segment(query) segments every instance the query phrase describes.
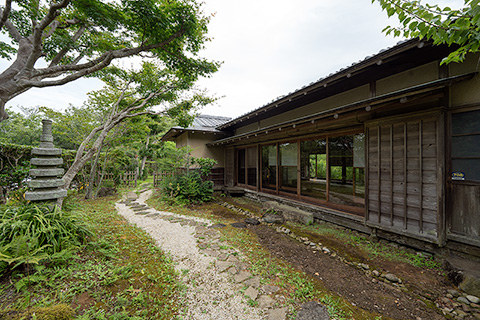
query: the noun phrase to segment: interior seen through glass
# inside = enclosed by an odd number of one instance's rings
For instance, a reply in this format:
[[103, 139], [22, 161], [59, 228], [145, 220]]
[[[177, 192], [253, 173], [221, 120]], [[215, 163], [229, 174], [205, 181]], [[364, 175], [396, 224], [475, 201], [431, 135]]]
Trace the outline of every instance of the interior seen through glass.
[[[299, 186], [301, 196], [337, 204], [359, 207], [365, 207], [365, 138], [364, 133], [325, 138], [303, 141], [299, 143], [295, 142], [279, 143], [277, 151], [277, 145], [269, 145], [261, 146], [261, 185], [263, 189], [277, 190], [277, 180], [279, 191], [295, 194], [298, 194], [297, 186]], [[244, 159], [238, 159], [239, 169], [243, 174], [238, 175], [240, 183], [256, 186], [256, 166], [257, 158], [256, 147], [250, 147], [237, 154]], [[248, 172], [245, 175], [245, 164]]]

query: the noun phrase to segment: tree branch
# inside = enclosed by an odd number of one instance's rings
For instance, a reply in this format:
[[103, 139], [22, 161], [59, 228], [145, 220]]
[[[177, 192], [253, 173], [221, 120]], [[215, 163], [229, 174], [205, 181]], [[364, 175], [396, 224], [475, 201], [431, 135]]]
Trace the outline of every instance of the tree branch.
[[11, 9], [11, 4], [12, 0], [6, 0], [5, 3], [5, 10], [2, 12], [1, 8], [0, 11], [1, 16], [0, 20], [0, 29], [2, 29], [9, 16]]
[[[59, 52], [52, 60], [49, 66], [50, 67], [57, 65], [63, 57], [67, 54], [71, 47], [70, 44], [69, 46], [59, 51]], [[72, 43], [75, 43], [84, 33], [86, 29], [86, 27], [82, 25], [77, 31], [72, 38]]]
[[58, 10], [65, 8], [69, 4], [71, 0], [63, 0], [56, 4], [52, 4], [49, 9], [46, 15], [35, 27], [32, 34], [29, 38], [33, 39], [32, 40], [33, 48], [28, 59], [24, 69], [28, 75], [30, 74], [38, 58], [41, 54], [42, 48], [42, 36], [45, 29], [56, 19]]
[[[154, 44], [132, 48], [124, 48], [106, 52], [96, 59], [83, 64], [73, 64], [57, 66], [34, 70], [33, 77], [40, 77], [41, 79], [58, 75], [58, 74], [75, 71], [88, 70], [85, 74], [89, 74], [99, 70], [95, 68], [95, 66], [104, 62], [105, 60], [110, 59], [109, 64], [114, 59], [122, 58], [138, 54], [138, 53], [164, 47], [177, 38], [181, 37], [185, 32], [184, 28], [175, 33], [163, 42]], [[42, 87], [58, 85], [59, 84], [49, 84]]]
[[[15, 26], [8, 20], [8, 16], [7, 15], [7, 19], [4, 23], [4, 27], [5, 26], [7, 30], [10, 35], [15, 41], [20, 42], [23, 37]], [[4, 13], [0, 7], [0, 13], [3, 17]]]

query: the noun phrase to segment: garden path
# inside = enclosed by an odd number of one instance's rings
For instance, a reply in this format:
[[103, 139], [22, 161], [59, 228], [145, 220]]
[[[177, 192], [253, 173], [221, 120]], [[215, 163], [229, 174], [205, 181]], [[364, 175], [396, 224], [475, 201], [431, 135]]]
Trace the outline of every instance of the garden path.
[[128, 220], [131, 224], [135, 224], [150, 234], [164, 251], [170, 253], [185, 286], [181, 294], [185, 308], [181, 313], [186, 319], [209, 320], [247, 319], [252, 320], [260, 319], [277, 320], [286, 319], [287, 309], [279, 307], [274, 294], [279, 288], [272, 286], [261, 286], [259, 277], [254, 277], [247, 271], [248, 263], [238, 251], [221, 241], [220, 236], [212, 222], [204, 219], [184, 216], [168, 212], [159, 212], [147, 206], [145, 202], [152, 194], [152, 190], [143, 190], [137, 198], [136, 193], [129, 193], [126, 199], [116, 204], [117, 211]]

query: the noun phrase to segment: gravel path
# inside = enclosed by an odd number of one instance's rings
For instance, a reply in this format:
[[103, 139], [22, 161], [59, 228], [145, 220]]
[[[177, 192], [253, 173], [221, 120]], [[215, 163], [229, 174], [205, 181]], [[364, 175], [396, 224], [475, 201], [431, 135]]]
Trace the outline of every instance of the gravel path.
[[[145, 200], [149, 198], [152, 191], [145, 191], [134, 201], [134, 194], [130, 193], [129, 199], [116, 204], [117, 211], [130, 222], [147, 231], [156, 241], [158, 246], [165, 251], [170, 253], [182, 278], [185, 288], [181, 295], [186, 310], [182, 310], [182, 316], [186, 319], [202, 320], [213, 319], [217, 320], [242, 319], [250, 320], [263, 319], [284, 319], [286, 310], [278, 309], [272, 309], [273, 303], [269, 297], [265, 295], [257, 297], [261, 292], [259, 279], [253, 276], [246, 270], [247, 264], [240, 259], [239, 253], [225, 243], [221, 243], [219, 233], [213, 228], [208, 228], [212, 223], [207, 220], [183, 216], [167, 212], [159, 212], [145, 206]], [[259, 307], [253, 307], [248, 304], [249, 299], [259, 301]], [[248, 288], [243, 294], [239, 291], [243, 288]]]

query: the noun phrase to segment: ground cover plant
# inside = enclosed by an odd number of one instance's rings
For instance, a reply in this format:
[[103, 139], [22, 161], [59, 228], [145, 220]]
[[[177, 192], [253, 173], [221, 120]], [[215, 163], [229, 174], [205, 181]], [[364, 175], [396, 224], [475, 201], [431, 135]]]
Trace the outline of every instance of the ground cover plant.
[[115, 197], [102, 198], [97, 200], [84, 200], [79, 195], [75, 200], [77, 205], [70, 214], [91, 227], [87, 243], [77, 244], [77, 249], [68, 258], [54, 263], [47, 259], [41, 259], [36, 263], [31, 263], [31, 268], [13, 268], [0, 277], [0, 319], [176, 319], [178, 307], [176, 300], [180, 287], [171, 259], [158, 248], [150, 237], [142, 230], [129, 224], [117, 214], [114, 207]]
[[[179, 206], [162, 200], [158, 190], [147, 202], [150, 206], [160, 210], [174, 212], [182, 215], [198, 217], [208, 219], [214, 223], [220, 223], [227, 224], [226, 228], [219, 229], [223, 236], [220, 240], [228, 243], [242, 252], [246, 259], [250, 264], [249, 271], [254, 275], [261, 276], [261, 283], [278, 286], [281, 290], [277, 294], [285, 297], [283, 306], [287, 306], [291, 312], [290, 319], [295, 319], [296, 312], [302, 304], [308, 301], [317, 300], [327, 306], [331, 318], [339, 320], [346, 319], [376, 319], [377, 315], [351, 305], [348, 301], [324, 287], [312, 277], [294, 267], [289, 263], [275, 257], [259, 243], [257, 236], [248, 229], [238, 229], [227, 225], [238, 220], [239, 216], [218, 203], [233, 198], [216, 197], [216, 202]], [[253, 206], [251, 201], [246, 201], [244, 208], [248, 207], [250, 212], [261, 212]], [[256, 305], [256, 301], [246, 299], [252, 305]], [[234, 201], [243, 202], [243, 198], [239, 198]], [[245, 286], [242, 290], [248, 289]]]

